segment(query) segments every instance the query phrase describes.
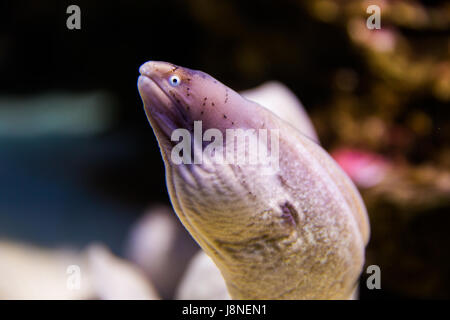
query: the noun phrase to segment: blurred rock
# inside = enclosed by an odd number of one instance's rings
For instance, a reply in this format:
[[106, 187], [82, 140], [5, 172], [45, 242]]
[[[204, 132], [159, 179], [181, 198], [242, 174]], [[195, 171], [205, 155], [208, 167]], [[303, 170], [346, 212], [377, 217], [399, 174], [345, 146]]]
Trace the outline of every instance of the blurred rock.
[[126, 253], [130, 260], [140, 267], [152, 281], [163, 298], [168, 299], [173, 298], [175, 289], [191, 258], [198, 250], [198, 246], [182, 225], [171, 208], [162, 205], [158, 206], [150, 207], [143, 216], [135, 224], [130, 232]]
[[143, 272], [129, 262], [114, 256], [106, 247], [99, 245], [91, 245], [88, 249], [88, 261], [92, 284], [95, 294], [99, 299], [106, 300], [155, 300], [160, 298], [156, 291]]
[[[0, 241], [0, 299], [89, 299], [95, 296], [94, 289], [91, 283], [89, 272], [87, 257], [82, 253], [69, 250], [60, 249], [56, 250], [45, 249], [29, 245], [5, 241]], [[68, 276], [67, 269], [69, 265], [75, 265], [79, 267], [81, 271], [80, 286], [79, 290], [70, 290], [67, 285]]]
[[231, 299], [228, 293], [224, 279], [220, 271], [209, 256], [204, 253], [204, 251], [199, 251], [191, 260], [187, 269], [185, 272], [177, 290], [176, 299], [183, 300], [229, 300]]
[[0, 299], [38, 299], [42, 300], [105, 299], [160, 299], [151, 283], [140, 270], [129, 262], [113, 255], [106, 247], [98, 245], [92, 245], [85, 251], [77, 252], [66, 249], [55, 249], [41, 248], [26, 244], [22, 244], [6, 241], [0, 241]]

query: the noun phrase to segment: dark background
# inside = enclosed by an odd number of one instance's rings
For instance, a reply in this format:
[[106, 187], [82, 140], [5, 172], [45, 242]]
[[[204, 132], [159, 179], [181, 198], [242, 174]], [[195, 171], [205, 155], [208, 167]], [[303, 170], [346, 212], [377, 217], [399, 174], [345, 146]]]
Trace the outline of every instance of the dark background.
[[[197, 0], [189, 1], [129, 1], [108, 2], [78, 1], [1, 1], [0, 7], [0, 106], [8, 115], [18, 111], [14, 106], [25, 101], [19, 118], [34, 122], [33, 106], [46, 97], [42, 94], [61, 94], [68, 104], [72, 96], [102, 92], [105, 117], [112, 120], [102, 129], [93, 133], [68, 134], [55, 131], [43, 134], [23, 134], [27, 122], [12, 123], [0, 118], [0, 127], [7, 124], [17, 127], [17, 134], [0, 133], [0, 237], [29, 242], [48, 247], [71, 246], [82, 247], [93, 241], [103, 241], [121, 256], [128, 229], [150, 204], [169, 202], [165, 184], [164, 170], [156, 140], [145, 116], [136, 86], [139, 65], [149, 60], [163, 60], [209, 73], [234, 89], [243, 90], [273, 79], [281, 81], [295, 92], [311, 115], [325, 150], [333, 150], [343, 146], [363, 149], [385, 156], [403, 175], [377, 189], [362, 190], [371, 217], [372, 239], [368, 249], [369, 263], [380, 265], [383, 273], [383, 290], [375, 292], [362, 289], [361, 298], [448, 298], [449, 271], [449, 194], [448, 179], [435, 184], [437, 178], [448, 175], [450, 164], [448, 116], [449, 112], [449, 5], [444, 1], [423, 1], [390, 2], [383, 7], [382, 26], [385, 38], [359, 37], [352, 26], [367, 19], [364, 1], [349, 1], [342, 5], [339, 1], [242, 1]], [[81, 7], [81, 30], [68, 30], [66, 9], [71, 3]], [[387, 51], [377, 49], [377, 42], [387, 38], [395, 43], [395, 48]], [[398, 196], [394, 190], [412, 190]], [[428, 195], [420, 202], [416, 194]]]

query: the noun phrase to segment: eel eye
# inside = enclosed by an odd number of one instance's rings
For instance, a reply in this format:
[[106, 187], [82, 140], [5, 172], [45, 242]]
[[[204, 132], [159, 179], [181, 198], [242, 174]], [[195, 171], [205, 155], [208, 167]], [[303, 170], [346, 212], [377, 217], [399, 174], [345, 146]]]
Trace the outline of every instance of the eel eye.
[[169, 79], [169, 81], [170, 85], [174, 87], [178, 86], [181, 82], [180, 78], [176, 75], [172, 75]]

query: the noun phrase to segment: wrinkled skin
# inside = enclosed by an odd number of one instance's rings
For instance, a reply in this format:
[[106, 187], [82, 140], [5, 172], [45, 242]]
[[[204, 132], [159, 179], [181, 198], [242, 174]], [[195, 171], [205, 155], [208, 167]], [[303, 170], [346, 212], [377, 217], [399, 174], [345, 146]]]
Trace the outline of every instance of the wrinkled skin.
[[[366, 209], [356, 188], [347, 176], [321, 147], [271, 112], [257, 104], [248, 100], [205, 73], [176, 66], [169, 63], [149, 61], [141, 67], [138, 85], [147, 116], [158, 140], [166, 168], [167, 185], [173, 206], [180, 220], [206, 253], [211, 257], [222, 273], [232, 299], [346, 299], [352, 296], [364, 263], [364, 249], [369, 237], [369, 227]], [[225, 134], [225, 129], [258, 129], [279, 130], [279, 166], [260, 164], [219, 164], [204, 156], [202, 164], [173, 164], [170, 153], [176, 142], [170, 141], [173, 129], [182, 128], [192, 131], [195, 120], [202, 120], [203, 133], [210, 128], [216, 128]], [[251, 152], [237, 143], [234, 147], [236, 152]], [[175, 74], [178, 80], [176, 86], [170, 83]], [[272, 146], [270, 142], [267, 147], [270, 153]], [[202, 152], [195, 148], [193, 153]]]

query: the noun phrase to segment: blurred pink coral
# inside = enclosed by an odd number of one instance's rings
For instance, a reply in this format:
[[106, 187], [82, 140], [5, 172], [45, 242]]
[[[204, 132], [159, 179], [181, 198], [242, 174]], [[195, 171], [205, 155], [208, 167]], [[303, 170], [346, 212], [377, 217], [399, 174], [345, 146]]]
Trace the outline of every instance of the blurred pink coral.
[[395, 31], [392, 27], [383, 27], [383, 29], [375, 30], [369, 30], [367, 27], [364, 19], [356, 18], [348, 21], [348, 32], [351, 39], [358, 44], [379, 52], [390, 52], [394, 50], [398, 40], [399, 35]]
[[345, 148], [335, 149], [331, 154], [334, 159], [349, 176], [359, 187], [368, 188], [377, 184], [385, 177], [389, 164], [388, 160], [381, 156], [381, 155], [362, 150]]

